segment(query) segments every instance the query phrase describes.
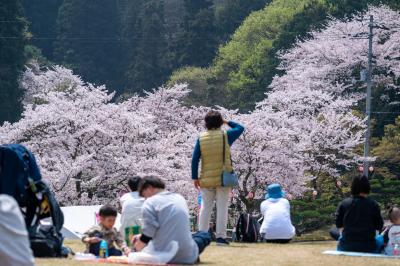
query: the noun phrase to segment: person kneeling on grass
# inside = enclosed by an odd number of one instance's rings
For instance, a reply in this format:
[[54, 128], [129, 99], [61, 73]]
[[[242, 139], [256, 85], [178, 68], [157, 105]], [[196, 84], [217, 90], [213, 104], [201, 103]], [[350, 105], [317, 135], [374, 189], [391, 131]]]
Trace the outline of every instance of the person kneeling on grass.
[[383, 242], [379, 236], [376, 237], [376, 231], [381, 231], [384, 223], [381, 215], [380, 208], [377, 202], [366, 197], [370, 191], [370, 184], [368, 179], [366, 176], [358, 177], [359, 176], [353, 178], [351, 186], [351, 197], [343, 200], [340, 204], [336, 212], [336, 225], [341, 233], [337, 248], [340, 251], [349, 251], [360, 252], [379, 253], [382, 247]]
[[198, 232], [192, 235], [190, 231], [189, 216], [189, 211], [185, 200], [181, 195], [174, 193], [165, 190], [165, 184], [159, 178], [152, 176], [145, 176], [139, 183], [139, 194], [146, 199], [142, 208], [143, 222], [141, 235], [137, 236], [134, 240], [133, 246], [136, 251], [141, 251], [151, 240], [154, 247], [155, 251], [163, 251], [171, 241], [178, 241], [179, 248], [176, 254], [169, 263], [176, 264], [193, 264], [199, 261], [199, 255], [211, 241], [210, 235], [206, 232]]
[[94, 226], [84, 233], [82, 240], [86, 245], [86, 249], [85, 253], [91, 253], [99, 257], [100, 241], [105, 240], [108, 246], [108, 256], [121, 256], [122, 254], [121, 250], [115, 248], [114, 242], [123, 250], [126, 255], [130, 254], [130, 250], [127, 246], [122, 236], [114, 227], [117, 215], [117, 211], [114, 207], [109, 205], [105, 205], [100, 208], [99, 214], [100, 218], [100, 222], [98, 225]]
[[266, 199], [262, 202], [260, 207], [263, 218], [263, 222], [260, 229], [260, 233], [262, 237], [266, 242], [273, 243], [289, 243], [295, 234], [295, 229], [291, 222], [290, 213], [290, 205], [288, 200], [284, 198], [284, 193], [281, 188], [280, 184], [272, 184], [267, 187]]

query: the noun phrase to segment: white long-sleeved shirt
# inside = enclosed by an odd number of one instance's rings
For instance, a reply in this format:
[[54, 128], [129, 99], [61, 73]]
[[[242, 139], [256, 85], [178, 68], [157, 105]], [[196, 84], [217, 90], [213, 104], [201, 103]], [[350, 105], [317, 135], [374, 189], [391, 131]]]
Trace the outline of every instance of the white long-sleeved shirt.
[[143, 206], [143, 228], [142, 233], [148, 237], [152, 238], [151, 242], [153, 243], [155, 251], [165, 251], [165, 249], [171, 241], [177, 241], [179, 248], [176, 254], [169, 263], [176, 264], [192, 264], [196, 262], [199, 254], [199, 250], [197, 245], [193, 239], [190, 231], [189, 216], [189, 212], [187, 204], [185, 200], [181, 195], [167, 191], [163, 191], [147, 199], [146, 200]]
[[121, 220], [121, 224], [120, 231], [123, 237], [125, 238], [125, 228], [131, 226], [137, 225], [141, 225], [142, 213], [142, 207], [144, 202], [144, 198], [140, 197], [138, 192], [131, 192], [125, 194], [120, 198], [120, 202], [122, 207]]
[[34, 258], [30, 246], [28, 234], [23, 217], [17, 202], [11, 197], [7, 195], [0, 195], [0, 265], [7, 265], [30, 266], [34, 266]]
[[282, 198], [276, 199], [271, 198], [263, 201], [260, 207], [262, 215], [263, 213], [264, 219], [260, 229], [260, 234], [264, 234], [264, 238], [268, 240], [279, 239], [290, 239], [294, 237], [295, 233], [295, 229], [291, 222], [290, 215], [290, 205], [287, 199]]

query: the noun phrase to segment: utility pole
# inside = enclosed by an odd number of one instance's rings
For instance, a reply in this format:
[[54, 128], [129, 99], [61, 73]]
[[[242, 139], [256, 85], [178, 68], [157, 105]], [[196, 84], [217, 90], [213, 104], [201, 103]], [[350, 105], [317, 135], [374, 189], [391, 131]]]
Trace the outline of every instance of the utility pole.
[[372, 80], [371, 82], [372, 76], [372, 52], [373, 30], [373, 17], [371, 14], [370, 18], [369, 27], [369, 40], [368, 61], [367, 82], [367, 91], [366, 106], [367, 124], [367, 128], [365, 136], [364, 151], [364, 167], [363, 171], [365, 176], [368, 177], [368, 176], [369, 170], [368, 172], [369, 164], [368, 160], [369, 154], [369, 143], [370, 133], [371, 99], [371, 94]]

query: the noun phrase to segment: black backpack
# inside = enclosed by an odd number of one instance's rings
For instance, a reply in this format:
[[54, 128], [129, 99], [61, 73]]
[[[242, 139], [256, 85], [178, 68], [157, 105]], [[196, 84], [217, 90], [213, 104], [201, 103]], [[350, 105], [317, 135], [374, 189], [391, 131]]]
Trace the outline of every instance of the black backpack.
[[[63, 214], [56, 199], [46, 183], [42, 180], [40, 172], [33, 154], [23, 146], [18, 144], [0, 145], [0, 194], [7, 194], [15, 198], [19, 205], [24, 218], [29, 235], [32, 251], [36, 257], [58, 257], [68, 255], [63, 252], [63, 238], [61, 231], [64, 221]], [[40, 223], [40, 220], [51, 217], [51, 223], [44, 225]]]
[[237, 241], [242, 242], [257, 242], [258, 238], [258, 234], [259, 226], [256, 218], [251, 215], [247, 213], [242, 213], [239, 218], [237, 222], [236, 229], [236, 237]]

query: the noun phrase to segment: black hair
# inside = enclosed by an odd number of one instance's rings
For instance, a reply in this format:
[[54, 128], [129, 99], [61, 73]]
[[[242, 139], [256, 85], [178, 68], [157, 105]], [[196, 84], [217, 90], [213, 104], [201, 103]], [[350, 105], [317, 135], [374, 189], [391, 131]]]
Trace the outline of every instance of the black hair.
[[351, 186], [351, 194], [354, 195], [358, 195], [361, 193], [369, 194], [371, 189], [369, 180], [368, 179], [365, 175], [361, 176], [357, 176], [353, 178]]
[[131, 191], [134, 192], [138, 190], [139, 183], [141, 179], [141, 177], [139, 176], [133, 176], [135, 177], [130, 177], [128, 181], [128, 185]]
[[162, 180], [157, 177], [153, 176], [146, 176], [141, 179], [139, 184], [139, 188], [138, 188], [140, 196], [142, 196], [143, 191], [149, 187], [157, 188], [161, 189], [165, 189], [165, 184]]
[[220, 128], [223, 124], [223, 121], [222, 116], [218, 111], [210, 110], [206, 115], [204, 119], [205, 121], [205, 125], [207, 129], [216, 129]]
[[112, 206], [107, 204], [108, 205], [105, 205], [100, 208], [99, 215], [102, 217], [108, 217], [110, 216], [117, 217], [117, 210], [116, 208]]

